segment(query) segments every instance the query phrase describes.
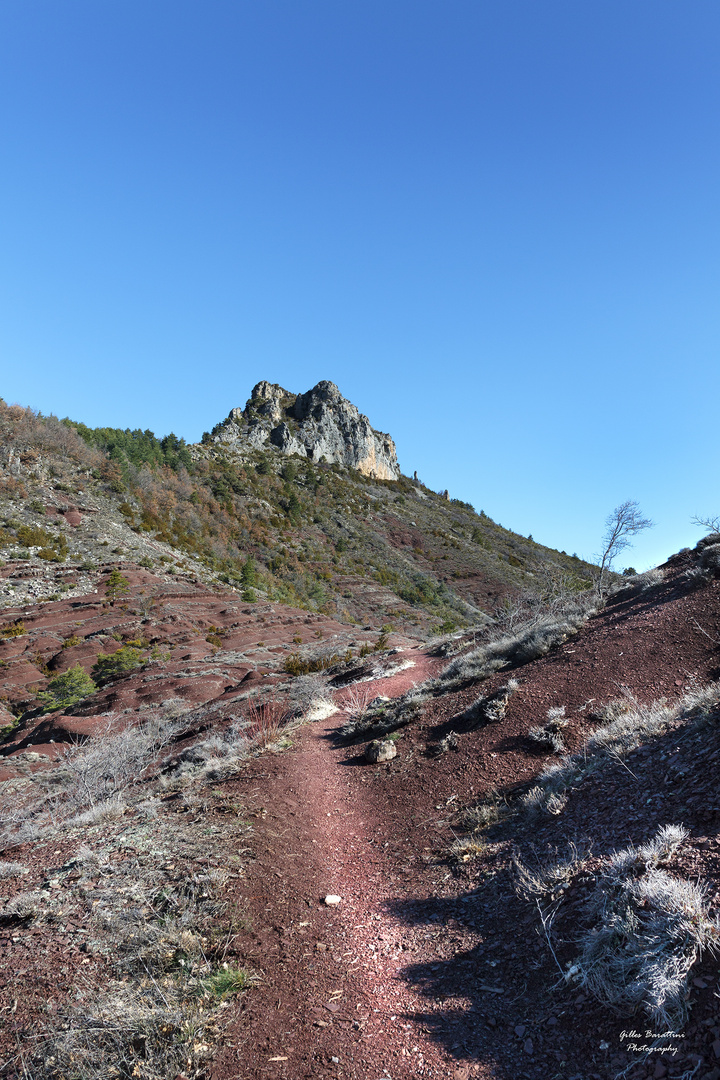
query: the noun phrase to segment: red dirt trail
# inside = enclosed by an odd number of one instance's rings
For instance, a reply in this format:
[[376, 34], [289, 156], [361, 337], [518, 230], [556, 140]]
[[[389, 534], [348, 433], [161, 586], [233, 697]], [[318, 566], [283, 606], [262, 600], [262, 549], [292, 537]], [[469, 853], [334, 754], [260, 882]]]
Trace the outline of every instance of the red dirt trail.
[[[431, 1042], [412, 1018], [427, 1009], [427, 1000], [401, 978], [408, 961], [435, 957], [426, 926], [408, 927], [404, 919], [387, 908], [417, 889], [415, 856], [408, 846], [405, 859], [397, 860], [405, 837], [389, 835], [373, 790], [376, 780], [391, 773], [396, 763], [371, 768], [359, 766], [356, 748], [334, 748], [327, 740], [340, 720], [340, 716], [304, 727], [292, 752], [262, 758], [261, 770], [237, 785], [250, 812], [258, 815], [268, 847], [260, 851], [252, 873], [254, 893], [244, 899], [256, 922], [269, 923], [243, 955], [264, 974], [263, 984], [248, 997], [241, 1017], [212, 1073], [217, 1077], [233, 1075], [252, 1077], [380, 1077], [481, 1075], [477, 1066], [463, 1067]], [[422, 654], [415, 654], [416, 666], [387, 679], [366, 684], [371, 691], [394, 697], [404, 692], [439, 665]], [[341, 896], [340, 906], [328, 908], [323, 901], [328, 893]], [[434, 868], [434, 877], [445, 877], [445, 869]]]

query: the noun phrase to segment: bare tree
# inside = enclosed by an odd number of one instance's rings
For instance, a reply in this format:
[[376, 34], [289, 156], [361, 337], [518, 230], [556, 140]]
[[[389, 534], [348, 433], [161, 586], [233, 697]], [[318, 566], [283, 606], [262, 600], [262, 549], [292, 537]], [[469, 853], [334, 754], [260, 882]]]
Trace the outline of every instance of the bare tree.
[[598, 594], [601, 595], [606, 574], [610, 569], [614, 560], [620, 552], [630, 546], [631, 542], [630, 537], [648, 528], [652, 527], [654, 523], [649, 519], [642, 517], [639, 505], [635, 500], [626, 500], [615, 509], [608, 517], [606, 521], [606, 531], [603, 538], [603, 549], [599, 557], [600, 561], [600, 571], [597, 584]]
[[720, 533], [720, 516], [708, 517], [703, 517], [696, 515], [691, 519], [691, 523], [700, 527], [703, 527], [707, 529], [709, 533]]

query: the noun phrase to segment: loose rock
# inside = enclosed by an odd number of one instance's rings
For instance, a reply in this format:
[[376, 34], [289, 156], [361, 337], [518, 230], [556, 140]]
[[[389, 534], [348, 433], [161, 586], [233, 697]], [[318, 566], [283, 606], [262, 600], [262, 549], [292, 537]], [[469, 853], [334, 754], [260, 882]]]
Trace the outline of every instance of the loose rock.
[[397, 749], [395, 743], [390, 740], [378, 740], [371, 741], [365, 752], [365, 758], [368, 762], [373, 763], [388, 761], [394, 758], [397, 754]]

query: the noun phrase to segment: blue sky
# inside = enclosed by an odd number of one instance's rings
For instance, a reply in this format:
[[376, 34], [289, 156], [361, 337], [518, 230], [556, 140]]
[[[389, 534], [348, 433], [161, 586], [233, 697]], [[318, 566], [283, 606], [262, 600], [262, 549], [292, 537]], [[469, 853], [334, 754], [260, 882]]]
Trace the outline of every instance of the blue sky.
[[402, 470], [475, 505], [506, 526], [587, 558], [597, 551], [607, 512], [630, 497], [657, 523], [623, 558], [642, 569], [701, 536], [689, 519], [720, 512], [717, 476], [720, 236], [720, 85], [717, 64], [720, 11], [716, 0], [668, 3], [662, 0], [223, 0], [4, 0], [0, 12], [0, 396], [93, 425], [143, 427], [196, 440], [265, 377], [299, 392], [328, 377], [397, 443]]

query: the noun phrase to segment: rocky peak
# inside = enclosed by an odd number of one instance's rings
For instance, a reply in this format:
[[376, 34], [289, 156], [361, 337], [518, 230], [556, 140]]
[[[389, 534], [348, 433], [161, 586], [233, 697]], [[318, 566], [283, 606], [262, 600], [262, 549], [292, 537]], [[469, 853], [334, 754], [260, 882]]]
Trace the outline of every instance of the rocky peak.
[[374, 430], [369, 421], [351, 402], [344, 398], [334, 383], [324, 380], [305, 393], [296, 395], [277, 385], [262, 380], [253, 389], [252, 394], [244, 409], [232, 408], [227, 420], [213, 436], [213, 441], [241, 448], [243, 444], [257, 448], [272, 447], [284, 454], [308, 457], [317, 462], [324, 460], [355, 469], [365, 475], [379, 479], [397, 479], [400, 475], [394, 442], [389, 435]]

